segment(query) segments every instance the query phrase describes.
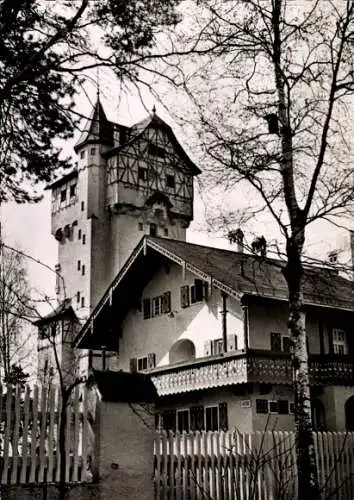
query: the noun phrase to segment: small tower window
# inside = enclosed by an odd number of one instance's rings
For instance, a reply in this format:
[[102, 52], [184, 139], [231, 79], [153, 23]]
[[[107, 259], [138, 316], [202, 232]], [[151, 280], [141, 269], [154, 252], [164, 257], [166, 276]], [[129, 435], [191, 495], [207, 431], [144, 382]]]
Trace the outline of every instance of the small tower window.
[[77, 303], [80, 303], [80, 291], [78, 291], [76, 295], [77, 301]]
[[86, 238], [85, 234], [83, 234], [82, 239], [82, 244], [85, 245], [86, 243]]
[[84, 297], [81, 297], [81, 306], [82, 308], [85, 307], [85, 302]]
[[166, 186], [170, 188], [175, 188], [175, 176], [170, 174], [169, 173], [166, 177]]
[[138, 226], [139, 231], [143, 231], [144, 227], [142, 222], [140, 222], [139, 221]]
[[85, 265], [82, 265], [82, 274], [84, 277], [85, 273]]
[[96, 147], [95, 149], [94, 147], [90, 149], [90, 153], [91, 155], [95, 155], [96, 153]]
[[77, 186], [76, 184], [72, 184], [70, 187], [70, 198], [75, 197], [76, 193], [76, 186]]
[[78, 238], [80, 241], [82, 234], [82, 232], [80, 228], [78, 231]]
[[60, 199], [61, 203], [65, 202], [66, 201], [67, 191], [66, 189], [65, 189], [61, 191]]
[[153, 237], [157, 235], [157, 225], [153, 223], [151, 223], [150, 226], [150, 236], [154, 236]]
[[138, 167], [138, 179], [144, 181], [148, 180], [147, 179], [147, 169], [143, 167]]
[[80, 270], [81, 268], [81, 262], [79, 259], [77, 262], [77, 270]]
[[81, 211], [84, 211], [84, 201], [82, 201], [81, 204]]
[[81, 151], [80, 156], [81, 160], [82, 159], [85, 157], [85, 151], [83, 151], [85, 150]]
[[168, 236], [169, 232], [168, 233], [168, 228], [164, 228], [164, 235], [167, 236]]

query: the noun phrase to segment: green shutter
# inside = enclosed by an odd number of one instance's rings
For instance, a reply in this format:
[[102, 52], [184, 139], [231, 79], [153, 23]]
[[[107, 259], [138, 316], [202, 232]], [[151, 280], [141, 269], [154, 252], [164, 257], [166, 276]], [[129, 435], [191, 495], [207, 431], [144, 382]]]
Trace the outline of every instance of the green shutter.
[[162, 297], [162, 313], [170, 313], [171, 311], [171, 292], [169, 291], [167, 292], [165, 292]]
[[281, 352], [281, 337], [280, 333], [271, 332], [271, 350]]
[[191, 431], [200, 431], [204, 429], [204, 407], [202, 406], [195, 406], [190, 408], [190, 419]]
[[156, 365], [156, 358], [155, 353], [148, 353], [147, 357], [147, 361], [148, 369], [151, 369], [155, 367]]

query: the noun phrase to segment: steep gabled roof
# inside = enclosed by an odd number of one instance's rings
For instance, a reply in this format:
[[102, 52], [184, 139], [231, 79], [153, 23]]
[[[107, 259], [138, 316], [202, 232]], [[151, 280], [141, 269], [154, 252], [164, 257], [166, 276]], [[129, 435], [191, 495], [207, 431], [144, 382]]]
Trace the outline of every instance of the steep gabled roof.
[[[143, 289], [164, 261], [173, 261], [192, 273], [197, 277], [209, 282], [212, 286], [225, 292], [236, 299], [240, 299], [244, 296], [254, 296], [284, 301], [288, 299], [287, 285], [282, 272], [286, 262], [253, 255], [198, 245], [176, 240], [146, 236], [142, 239], [112, 283], [75, 340], [75, 346], [93, 348], [108, 347], [112, 341], [110, 334], [113, 320], [117, 327], [128, 311], [139, 298]], [[304, 304], [354, 311], [353, 289], [351, 282], [326, 269], [313, 267], [305, 269], [304, 292]], [[112, 312], [112, 303], [116, 306]]]
[[69, 172], [62, 176], [54, 180], [50, 183], [46, 185], [45, 189], [52, 189], [56, 188], [73, 179], [78, 177], [78, 172], [76, 167]]
[[65, 317], [70, 317], [75, 320], [79, 321], [71, 305], [71, 299], [66, 299], [54, 310], [45, 316], [33, 322], [34, 326], [44, 326], [45, 324], [49, 324], [55, 320], [61, 319]]
[[193, 175], [198, 175], [202, 172], [195, 164], [188, 155], [177, 139], [171, 127], [155, 113], [149, 114], [149, 116], [132, 126], [129, 131], [130, 137], [126, 143], [122, 144], [108, 152], [107, 153], [107, 157], [127, 147], [142, 136], [145, 130], [149, 128], [156, 128], [165, 130], [176, 150], [189, 167]]
[[97, 143], [110, 146], [113, 146], [113, 136], [114, 124], [108, 120], [105, 113], [99, 98], [98, 98], [89, 118], [88, 119], [81, 135], [74, 148], [76, 153], [82, 145], [92, 143]]

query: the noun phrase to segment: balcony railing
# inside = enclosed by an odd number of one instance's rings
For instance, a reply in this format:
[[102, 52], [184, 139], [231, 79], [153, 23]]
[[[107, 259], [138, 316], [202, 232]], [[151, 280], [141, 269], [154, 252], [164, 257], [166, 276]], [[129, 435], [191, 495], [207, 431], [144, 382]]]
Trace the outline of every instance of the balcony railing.
[[[251, 383], [292, 384], [292, 365], [289, 355], [270, 351], [248, 350], [247, 352], [241, 351], [230, 353], [215, 357], [202, 358], [175, 365], [156, 368], [150, 371], [154, 383], [157, 388], [159, 395], [173, 394], [236, 384]], [[321, 355], [312, 355], [310, 359], [310, 380], [312, 385], [354, 385], [354, 364], [349, 356]]]

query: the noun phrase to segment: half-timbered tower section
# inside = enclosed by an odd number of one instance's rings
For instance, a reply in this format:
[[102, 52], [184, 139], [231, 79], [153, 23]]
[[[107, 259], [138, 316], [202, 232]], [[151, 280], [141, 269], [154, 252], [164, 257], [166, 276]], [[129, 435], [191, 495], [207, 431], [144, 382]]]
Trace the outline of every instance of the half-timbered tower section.
[[200, 173], [199, 169], [194, 165], [178, 142], [171, 128], [154, 113], [150, 118], [141, 122], [128, 131], [124, 131], [124, 137], [119, 146], [107, 153], [107, 177], [106, 206], [110, 214], [110, 225], [112, 256], [112, 279], [124, 263], [143, 234], [147, 234], [186, 241], [186, 229], [193, 218], [193, 176]]

